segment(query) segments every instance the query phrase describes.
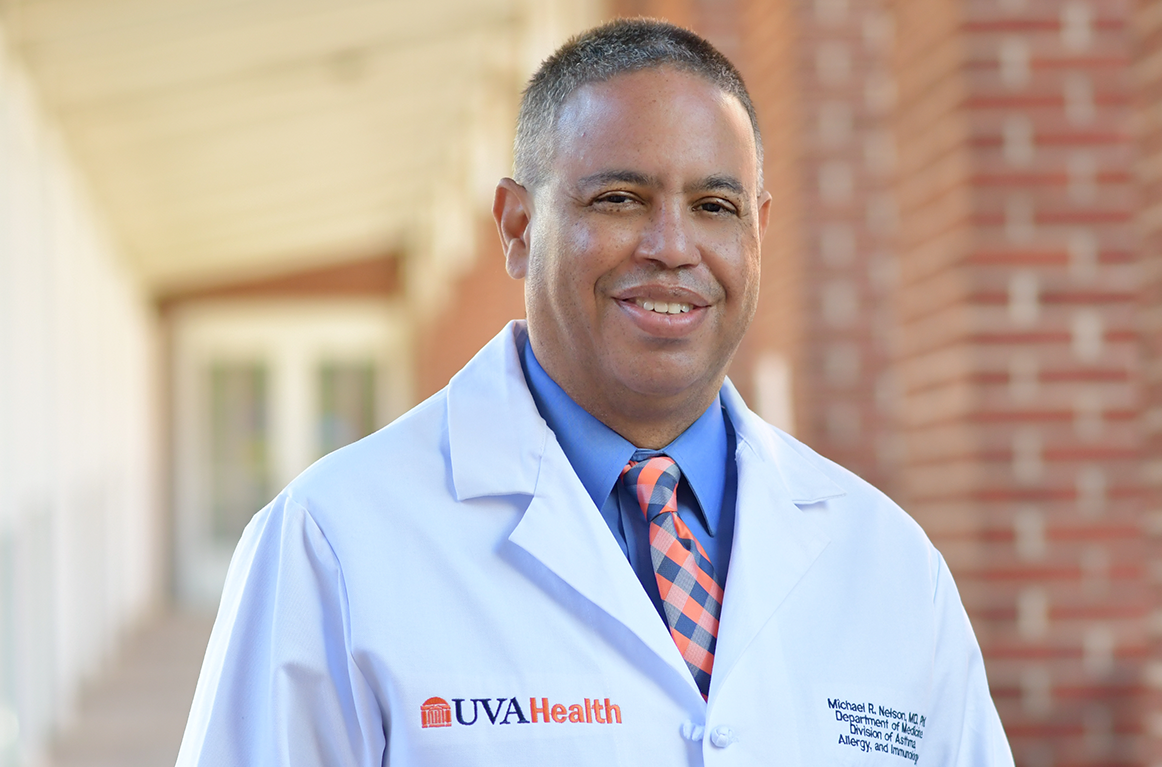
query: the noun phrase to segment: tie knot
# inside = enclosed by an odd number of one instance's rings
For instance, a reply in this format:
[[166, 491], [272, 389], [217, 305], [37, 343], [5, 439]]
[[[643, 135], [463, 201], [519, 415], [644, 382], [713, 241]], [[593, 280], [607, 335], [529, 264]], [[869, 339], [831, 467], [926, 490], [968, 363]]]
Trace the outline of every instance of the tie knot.
[[622, 477], [627, 489], [636, 497], [641, 508], [647, 519], [652, 521], [659, 514], [677, 511], [676, 491], [680, 472], [674, 460], [663, 454], [654, 454], [644, 451], [638, 451], [623, 470]]

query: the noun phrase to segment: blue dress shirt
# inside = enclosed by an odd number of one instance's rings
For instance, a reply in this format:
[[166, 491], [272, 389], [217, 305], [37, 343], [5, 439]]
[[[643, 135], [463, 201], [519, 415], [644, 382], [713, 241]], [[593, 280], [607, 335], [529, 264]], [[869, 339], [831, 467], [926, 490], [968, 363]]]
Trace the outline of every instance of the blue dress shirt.
[[[665, 619], [649, 549], [648, 524], [636, 498], [619, 481], [622, 471], [637, 448], [574, 402], [562, 388], [542, 369], [527, 340], [522, 350], [522, 369], [539, 412], [556, 436], [566, 456], [660, 614]], [[703, 547], [713, 565], [719, 586], [725, 586], [734, 528], [737, 479], [734, 430], [718, 398], [697, 420], [662, 451], [676, 462], [682, 474], [678, 488], [678, 514]]]

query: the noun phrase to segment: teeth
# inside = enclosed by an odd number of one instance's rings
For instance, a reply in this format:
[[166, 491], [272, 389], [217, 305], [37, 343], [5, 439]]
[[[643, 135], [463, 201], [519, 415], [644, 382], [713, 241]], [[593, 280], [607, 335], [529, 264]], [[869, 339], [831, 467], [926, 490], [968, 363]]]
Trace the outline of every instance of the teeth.
[[657, 302], [646, 299], [636, 299], [635, 302], [644, 309], [664, 314], [676, 314], [689, 312], [692, 308], [690, 304], [674, 302], [675, 303]]

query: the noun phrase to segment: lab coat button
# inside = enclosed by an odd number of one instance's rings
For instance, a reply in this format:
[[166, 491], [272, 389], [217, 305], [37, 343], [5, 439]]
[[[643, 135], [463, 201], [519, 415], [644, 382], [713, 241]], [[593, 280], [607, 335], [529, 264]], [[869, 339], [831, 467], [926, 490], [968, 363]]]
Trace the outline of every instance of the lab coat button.
[[728, 727], [724, 726], [720, 726], [715, 728], [711, 734], [711, 741], [715, 747], [725, 748], [732, 744], [736, 740], [733, 731]]
[[703, 725], [698, 725], [691, 721], [686, 721], [681, 728], [681, 734], [687, 739], [694, 742], [698, 742], [702, 740], [705, 732]]

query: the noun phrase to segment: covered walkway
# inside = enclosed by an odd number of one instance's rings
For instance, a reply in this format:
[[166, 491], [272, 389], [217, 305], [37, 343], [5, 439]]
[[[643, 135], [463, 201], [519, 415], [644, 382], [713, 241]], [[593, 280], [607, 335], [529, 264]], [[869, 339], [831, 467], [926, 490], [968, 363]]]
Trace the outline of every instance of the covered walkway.
[[53, 746], [50, 767], [171, 767], [175, 762], [212, 621], [210, 613], [172, 612], [161, 613], [126, 640], [119, 655], [101, 677], [83, 694], [77, 717]]

